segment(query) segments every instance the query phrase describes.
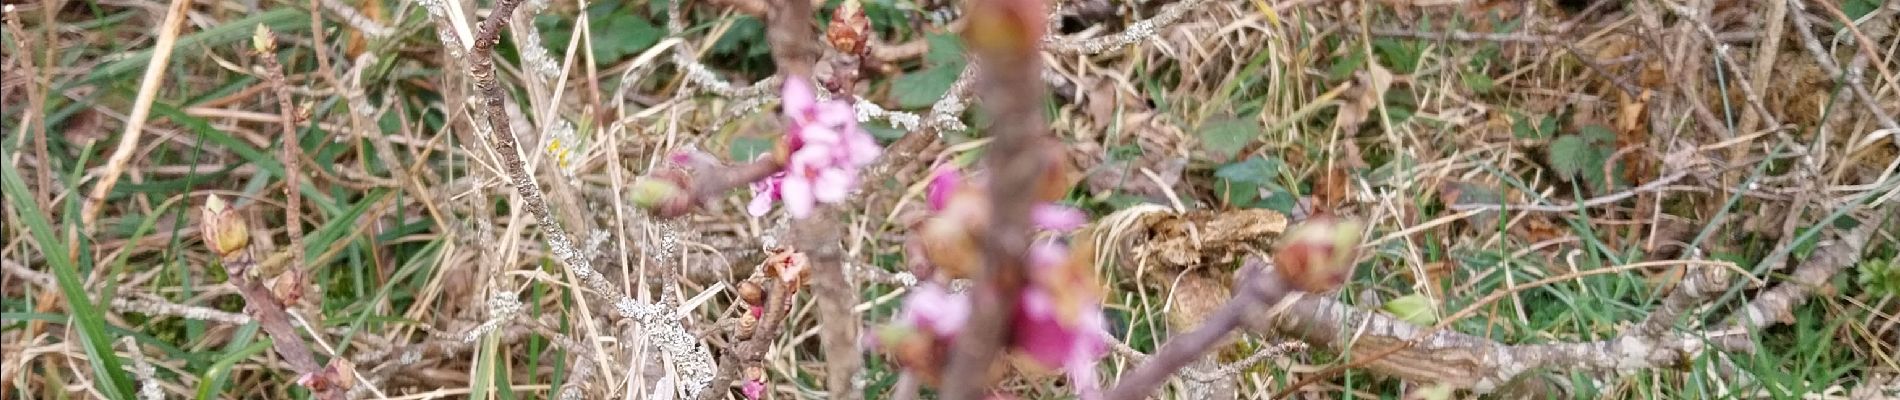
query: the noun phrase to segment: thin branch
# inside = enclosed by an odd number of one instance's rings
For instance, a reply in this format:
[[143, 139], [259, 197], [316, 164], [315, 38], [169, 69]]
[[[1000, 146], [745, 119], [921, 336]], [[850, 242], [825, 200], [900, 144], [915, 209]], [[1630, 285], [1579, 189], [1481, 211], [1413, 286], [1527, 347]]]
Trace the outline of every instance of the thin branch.
[[1582, 209], [1598, 207], [1618, 202], [1633, 197], [1638, 194], [1663, 190], [1671, 184], [1689, 175], [1690, 171], [1680, 171], [1675, 173], [1630, 189], [1607, 195], [1591, 198], [1577, 203], [1544, 205], [1534, 204], [1456, 204], [1451, 207], [1454, 211], [1491, 210], [1525, 211], [1534, 212], [1572, 212]]
[[1886, 129], [1900, 131], [1900, 122], [1896, 122], [1895, 117], [1890, 110], [1883, 110], [1876, 98], [1862, 83], [1860, 74], [1846, 72], [1836, 62], [1833, 56], [1820, 43], [1814, 32], [1814, 28], [1806, 13], [1798, 11], [1803, 8], [1799, 0], [1787, 0], [1794, 10], [1788, 13], [1788, 17], [1795, 23], [1796, 31], [1802, 39], [1804, 47], [1823, 69], [1834, 79], [1849, 88], [1868, 111]]
[[1279, 303], [1292, 289], [1287, 282], [1265, 268], [1265, 263], [1256, 258], [1249, 258], [1240, 273], [1245, 275], [1241, 280], [1239, 293], [1224, 304], [1192, 331], [1170, 339], [1150, 357], [1132, 370], [1123, 374], [1121, 380], [1105, 395], [1108, 400], [1136, 400], [1147, 398], [1171, 376], [1210, 351], [1232, 331], [1242, 326], [1246, 317], [1263, 307]]
[[[324, 367], [316, 361], [303, 338], [293, 326], [281, 302], [264, 284], [250, 278], [257, 265], [250, 253], [250, 248], [225, 257], [223, 264], [231, 283], [235, 285], [246, 302], [246, 309], [272, 339], [273, 347], [298, 374], [307, 375], [321, 374]], [[317, 397], [326, 400], [342, 400], [346, 394], [333, 386], [314, 390]]]
[[1124, 31], [1111, 35], [1089, 38], [1059, 37], [1048, 37], [1043, 40], [1048, 51], [1062, 55], [1088, 55], [1114, 51], [1156, 36], [1164, 29], [1181, 19], [1188, 11], [1193, 10], [1207, 2], [1207, 0], [1183, 0], [1166, 6], [1153, 17], [1130, 24]]
[[521, 201], [521, 206], [535, 216], [541, 231], [552, 252], [573, 276], [599, 295], [610, 299], [619, 316], [635, 319], [655, 335], [655, 339], [671, 358], [681, 377], [686, 394], [698, 395], [712, 379], [712, 359], [707, 349], [682, 326], [674, 312], [666, 307], [642, 303], [631, 298], [593, 269], [587, 256], [576, 248], [571, 238], [548, 207], [544, 194], [524, 165], [496, 76], [493, 51], [500, 39], [500, 31], [508, 22], [520, 0], [498, 0], [488, 18], [483, 21], [471, 52], [469, 73], [483, 99], [490, 128], [488, 145], [500, 159], [502, 166]]
[[270, 37], [270, 33], [260, 26], [260, 43], [255, 43], [258, 58], [263, 67], [263, 72], [278, 104], [278, 115], [281, 132], [282, 158], [286, 199], [284, 224], [289, 240], [288, 248], [292, 251], [292, 267], [286, 272], [296, 274], [293, 279], [308, 275], [307, 254], [304, 250], [304, 233], [301, 208], [302, 200], [300, 185], [302, 149], [297, 133], [297, 111], [291, 98], [283, 67], [275, 56], [275, 39]]

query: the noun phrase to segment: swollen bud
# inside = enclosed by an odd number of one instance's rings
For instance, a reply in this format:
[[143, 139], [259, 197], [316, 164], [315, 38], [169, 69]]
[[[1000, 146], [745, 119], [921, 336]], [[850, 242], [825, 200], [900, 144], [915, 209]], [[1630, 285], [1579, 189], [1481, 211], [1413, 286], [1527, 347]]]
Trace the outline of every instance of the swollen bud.
[[245, 221], [218, 196], [212, 195], [207, 200], [202, 210], [201, 232], [207, 247], [222, 258], [238, 252], [246, 248], [250, 237]]
[[269, 53], [275, 50], [275, 42], [272, 31], [265, 24], [258, 24], [255, 29], [252, 42], [254, 50], [259, 53]]
[[747, 281], [742, 281], [738, 286], [736, 290], [741, 300], [747, 304], [755, 307], [762, 306], [765, 298], [764, 289], [756, 283], [749, 280]]
[[1043, 0], [981, 0], [968, 9], [968, 25], [964, 32], [964, 39], [975, 52], [990, 57], [1026, 58], [1032, 57], [1042, 41], [1047, 26], [1047, 11]]
[[688, 205], [687, 192], [671, 181], [666, 179], [650, 178], [641, 178], [632, 185], [630, 196], [635, 204], [640, 208], [657, 211], [664, 215], [671, 215], [670, 211], [676, 208], [682, 208]]
[[1344, 219], [1328, 216], [1317, 216], [1295, 227], [1282, 238], [1274, 254], [1278, 272], [1295, 287], [1302, 291], [1320, 293], [1331, 291], [1338, 288], [1351, 278], [1354, 268], [1353, 262], [1355, 250], [1361, 239], [1362, 223], [1353, 219]]
[[841, 53], [854, 55], [861, 54], [869, 49], [868, 43], [871, 24], [858, 0], [846, 0], [835, 10], [833, 18], [825, 32], [827, 41]]

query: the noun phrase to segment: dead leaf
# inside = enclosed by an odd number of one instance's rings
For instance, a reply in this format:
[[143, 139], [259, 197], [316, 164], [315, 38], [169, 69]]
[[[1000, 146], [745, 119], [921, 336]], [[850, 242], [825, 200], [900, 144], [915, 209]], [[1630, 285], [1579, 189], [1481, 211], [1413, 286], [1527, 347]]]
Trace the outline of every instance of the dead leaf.
[[1351, 195], [1351, 173], [1343, 166], [1336, 165], [1326, 170], [1314, 184], [1313, 194], [1319, 207], [1324, 210], [1336, 210], [1346, 203]]
[[1395, 78], [1391, 72], [1375, 63], [1369, 63], [1366, 70], [1355, 72], [1353, 87], [1342, 93], [1335, 119], [1335, 126], [1349, 132], [1356, 131], [1369, 115], [1383, 100], [1384, 95], [1392, 84]]

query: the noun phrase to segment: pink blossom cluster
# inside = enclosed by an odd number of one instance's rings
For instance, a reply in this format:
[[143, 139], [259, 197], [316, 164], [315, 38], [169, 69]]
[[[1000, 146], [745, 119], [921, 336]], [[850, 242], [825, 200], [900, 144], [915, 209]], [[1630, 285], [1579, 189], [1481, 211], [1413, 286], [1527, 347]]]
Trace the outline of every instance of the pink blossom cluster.
[[[1086, 215], [1079, 210], [1053, 203], [1043, 203], [1033, 209], [1030, 222], [1045, 234], [1032, 245], [1028, 255], [1029, 281], [1016, 295], [1016, 309], [1011, 313], [1008, 351], [1015, 356], [1017, 368], [1030, 371], [1058, 370], [1066, 374], [1084, 399], [1099, 396], [1094, 370], [1097, 362], [1106, 354], [1108, 333], [1092, 266], [1071, 256], [1069, 247], [1052, 235], [1070, 232], [1086, 224]], [[874, 344], [895, 356], [900, 364], [933, 383], [951, 342], [961, 333], [971, 314], [971, 299], [965, 293], [952, 293], [938, 283], [928, 281], [912, 288], [897, 319], [870, 338]], [[963, 218], [955, 212], [980, 203], [984, 197], [970, 195], [975, 188], [963, 183], [963, 177], [956, 170], [945, 168], [933, 175], [927, 196], [934, 218], [957, 218], [956, 223], [983, 225], [988, 217]], [[932, 260], [976, 258], [972, 255], [911, 254]], [[937, 279], [947, 278], [944, 269], [931, 269]], [[925, 237], [921, 240], [954, 241], [962, 238]], [[919, 236], [941, 235], [936, 230]], [[972, 251], [968, 246], [957, 248], [964, 252]]]
[[819, 101], [815, 89], [806, 78], [793, 76], [786, 79], [782, 91], [783, 116], [787, 126], [786, 139], [781, 144], [781, 152], [764, 154], [760, 157], [783, 157], [784, 170], [763, 180], [752, 183], [753, 198], [747, 208], [750, 215], [761, 216], [770, 211], [774, 201], [783, 202], [787, 211], [796, 219], [809, 216], [817, 203], [836, 204], [844, 201], [859, 183], [858, 171], [877, 159], [882, 149], [870, 134], [857, 125], [855, 112], [849, 104], [839, 100]]

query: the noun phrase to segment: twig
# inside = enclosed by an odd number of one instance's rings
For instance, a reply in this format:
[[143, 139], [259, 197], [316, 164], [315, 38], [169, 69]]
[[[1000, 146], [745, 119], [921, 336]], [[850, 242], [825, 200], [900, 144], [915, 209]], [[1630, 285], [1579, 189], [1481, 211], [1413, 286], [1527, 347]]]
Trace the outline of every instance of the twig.
[[83, 209], [81, 222], [90, 236], [106, 199], [139, 146], [142, 131], [162, 81], [186, 15], [193, 0], [172, 0], [165, 19], [158, 28], [159, 34], [152, 57], [142, 78], [140, 88], [117, 146], [107, 161], [103, 174], [88, 197]]
[[1430, 40], [1445, 40], [1467, 42], [1492, 42], [1507, 43], [1546, 44], [1560, 42], [1564, 39], [1557, 37], [1524, 33], [1488, 33], [1453, 30], [1433, 32], [1386, 29], [1373, 29], [1369, 32], [1375, 36], [1419, 39]]
[[1287, 282], [1265, 268], [1265, 263], [1256, 258], [1249, 258], [1240, 273], [1245, 275], [1241, 280], [1239, 293], [1224, 304], [1192, 331], [1170, 339], [1140, 365], [1122, 375], [1121, 379], [1104, 397], [1110, 400], [1137, 400], [1146, 398], [1178, 371], [1189, 364], [1200, 359], [1231, 332], [1242, 325], [1247, 315], [1257, 312], [1262, 307], [1279, 303], [1292, 289]]
[[138, 395], [140, 400], [163, 400], [164, 393], [159, 382], [155, 376], [156, 370], [148, 361], [134, 338], [130, 336], [123, 336], [120, 341], [128, 350], [132, 357], [134, 374], [140, 384]]
[[356, 29], [364, 34], [373, 38], [386, 38], [394, 33], [391, 29], [366, 16], [350, 5], [339, 0], [320, 0], [321, 6], [341, 17], [345, 23]]
[[1443, 383], [1488, 394], [1518, 380], [1522, 373], [1553, 365], [1594, 370], [1628, 371], [1665, 365], [1672, 365], [1703, 349], [1710, 340], [1735, 334], [1724, 330], [1671, 334], [1661, 338], [1627, 334], [1608, 341], [1522, 345], [1506, 345], [1484, 338], [1446, 330], [1449, 325], [1466, 317], [1496, 301], [1522, 291], [1592, 275], [1619, 273], [1642, 268], [1670, 265], [1733, 269], [1733, 263], [1690, 260], [1676, 260], [1637, 263], [1567, 274], [1539, 280], [1490, 294], [1429, 327], [1420, 327], [1381, 313], [1368, 312], [1323, 297], [1307, 296], [1283, 305], [1278, 313], [1258, 313], [1250, 322], [1249, 329], [1257, 334], [1292, 336], [1309, 344], [1349, 353], [1353, 362], [1328, 368], [1277, 392], [1281, 399], [1303, 387], [1348, 369], [1364, 367], [1381, 374], [1414, 381]]
[[1162, 30], [1176, 22], [1188, 12], [1204, 4], [1208, 0], [1183, 0], [1166, 6], [1153, 17], [1130, 24], [1124, 31], [1112, 35], [1090, 38], [1056, 37], [1045, 38], [1043, 42], [1049, 52], [1064, 55], [1083, 55], [1096, 54], [1118, 50], [1129, 45], [1157, 36]]
[[576, 248], [571, 238], [552, 213], [538, 184], [525, 168], [495, 74], [493, 50], [499, 41], [500, 31], [508, 22], [520, 0], [498, 0], [488, 18], [483, 21], [471, 52], [469, 73], [485, 103], [490, 130], [488, 145], [499, 158], [525, 209], [534, 216], [551, 251], [563, 264], [573, 276], [599, 295], [611, 300], [619, 316], [635, 319], [655, 335], [655, 339], [671, 358], [689, 395], [698, 395], [712, 379], [712, 359], [707, 349], [682, 326], [673, 311], [665, 307], [641, 303], [629, 297], [593, 269], [587, 256]]
[[1690, 171], [1680, 171], [1675, 173], [1630, 189], [1607, 195], [1596, 197], [1572, 204], [1550, 205], [1528, 204], [1455, 204], [1450, 207], [1455, 211], [1488, 210], [1497, 210], [1543, 212], [1571, 212], [1584, 208], [1593, 208], [1618, 202], [1633, 197], [1638, 194], [1659, 191], [1673, 183], [1689, 175]]
[[[248, 249], [226, 257], [223, 263], [230, 280], [238, 289], [240, 294], [245, 300], [247, 310], [272, 339], [273, 347], [300, 375], [320, 375], [324, 367], [316, 361], [303, 338], [293, 327], [289, 317], [279, 299], [265, 286], [250, 276], [258, 267]], [[342, 400], [346, 393], [331, 386], [314, 390], [318, 398], [329, 400]]]
[[1862, 83], [1859, 74], [1845, 72], [1836, 62], [1834, 58], [1820, 43], [1813, 31], [1813, 27], [1805, 13], [1797, 10], [1802, 9], [1798, 0], [1787, 0], [1794, 11], [1789, 12], [1788, 16], [1795, 24], [1804, 46], [1820, 65], [1835, 80], [1849, 87], [1858, 99], [1885, 129], [1900, 131], [1900, 125], [1890, 111], [1881, 109], [1880, 103]]
[[[1812, 291], [1823, 286], [1840, 271], [1859, 262], [1879, 223], [1864, 223], [1850, 231], [1834, 233], [1835, 241], [1818, 248], [1789, 275], [1789, 280], [1759, 295], [1741, 310], [1730, 315], [1723, 324], [1725, 330], [1756, 331], [1782, 321], [1789, 321], [1792, 308], [1805, 302]], [[1745, 337], [1729, 337], [1717, 342], [1721, 346], [1728, 349], [1748, 352], [1753, 350], [1753, 343]]]
[[303, 251], [304, 235], [301, 207], [302, 202], [300, 186], [302, 148], [297, 133], [297, 111], [291, 98], [283, 67], [276, 58], [276, 44], [269, 31], [260, 25], [255, 51], [262, 66], [265, 78], [274, 93], [278, 106], [278, 122], [281, 128], [282, 158], [286, 199], [285, 214], [285, 227], [289, 240], [288, 248], [292, 251], [292, 267], [287, 271], [299, 277], [307, 276], [307, 252]]

